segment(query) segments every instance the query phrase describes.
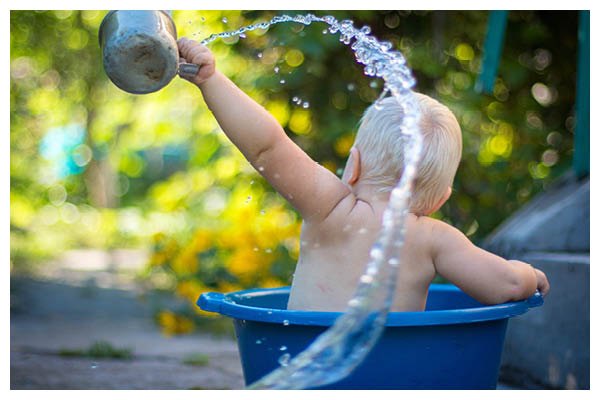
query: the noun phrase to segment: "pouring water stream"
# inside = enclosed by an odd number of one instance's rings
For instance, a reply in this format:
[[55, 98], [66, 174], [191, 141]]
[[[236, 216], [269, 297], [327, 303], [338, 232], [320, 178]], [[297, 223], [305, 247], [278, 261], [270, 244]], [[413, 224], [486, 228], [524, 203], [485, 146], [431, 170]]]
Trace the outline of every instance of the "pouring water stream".
[[243, 37], [245, 32], [257, 29], [266, 29], [272, 25], [284, 22], [293, 22], [309, 25], [313, 22], [323, 22], [329, 25], [329, 33], [340, 33], [340, 41], [351, 46], [357, 62], [363, 64], [365, 75], [384, 79], [384, 89], [377, 102], [390, 92], [404, 109], [403, 134], [397, 139], [405, 142], [405, 164], [402, 177], [392, 191], [388, 206], [384, 213], [381, 231], [370, 252], [370, 258], [356, 290], [345, 311], [336, 321], [334, 325], [322, 334], [306, 349], [291, 360], [283, 362], [281, 366], [250, 386], [249, 389], [301, 389], [326, 385], [344, 378], [365, 358], [382, 333], [387, 316], [392, 303], [396, 284], [397, 270], [401, 263], [398, 256], [404, 241], [405, 221], [411, 189], [422, 147], [422, 138], [418, 128], [419, 114], [415, 98], [411, 90], [415, 83], [411, 71], [406, 65], [404, 56], [399, 51], [393, 51], [390, 42], [380, 42], [370, 34], [371, 29], [366, 25], [357, 30], [351, 20], [338, 21], [332, 16], [317, 17], [311, 14], [292, 16], [284, 15], [276, 16], [270, 21], [243, 27], [235, 31], [212, 34], [201, 42], [204, 46], [217, 39], [239, 35]]

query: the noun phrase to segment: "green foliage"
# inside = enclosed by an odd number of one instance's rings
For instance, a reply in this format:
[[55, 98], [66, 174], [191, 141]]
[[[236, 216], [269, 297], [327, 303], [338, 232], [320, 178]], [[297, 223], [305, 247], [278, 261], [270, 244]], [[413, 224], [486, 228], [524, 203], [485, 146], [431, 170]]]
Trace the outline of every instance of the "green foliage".
[[205, 366], [209, 364], [210, 360], [210, 356], [209, 356], [205, 354], [197, 353], [193, 353], [185, 358], [182, 362], [186, 365], [201, 366]]
[[[11, 203], [11, 269], [73, 247], [149, 246], [155, 250], [146, 277], [158, 286], [175, 292], [194, 303], [201, 291], [229, 291], [250, 287], [289, 284], [297, 256], [300, 219], [226, 139], [194, 86], [177, 78], [161, 91], [137, 97], [117, 89], [104, 74], [97, 38], [98, 27], [106, 11], [80, 11], [11, 11], [10, 145]], [[488, 13], [481, 11], [318, 11], [318, 15], [332, 14], [339, 20], [349, 18], [358, 26], [369, 25], [374, 35], [403, 52], [417, 79], [417, 90], [440, 100], [454, 111], [463, 129], [463, 155], [450, 200], [434, 216], [452, 223], [477, 242], [571, 165], [573, 149], [577, 13], [573, 11], [511, 11], [497, 80], [492, 94], [478, 94], [474, 89], [481, 63]], [[277, 24], [266, 31], [248, 32], [245, 40], [237, 37], [210, 43], [218, 68], [280, 120], [287, 133], [315, 160], [338, 174], [343, 167], [362, 111], [378, 97], [383, 82], [364, 76], [349, 48], [339, 42], [337, 35], [323, 34], [324, 25]], [[179, 35], [199, 40], [214, 33], [268, 20], [280, 11], [173, 11]], [[60, 132], [83, 130], [84, 138], [65, 152], [72, 174], [60, 175], [56, 160], [40, 154], [52, 130]], [[166, 331], [174, 333], [189, 331], [190, 322], [165, 312], [160, 319]]]
[[59, 355], [65, 357], [85, 357], [97, 359], [98, 358], [121, 359], [132, 359], [132, 350], [127, 348], [117, 348], [105, 341], [96, 341], [87, 349], [71, 349], [65, 348], [59, 350]]

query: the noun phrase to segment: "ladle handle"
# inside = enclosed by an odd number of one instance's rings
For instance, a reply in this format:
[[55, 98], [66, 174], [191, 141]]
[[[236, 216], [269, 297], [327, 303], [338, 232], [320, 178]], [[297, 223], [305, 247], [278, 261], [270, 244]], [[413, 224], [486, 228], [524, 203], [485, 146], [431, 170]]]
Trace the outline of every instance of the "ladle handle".
[[200, 67], [198, 65], [194, 64], [184, 63], [180, 63], [179, 65], [178, 72], [179, 76], [183, 78], [191, 79], [195, 77], [198, 72]]

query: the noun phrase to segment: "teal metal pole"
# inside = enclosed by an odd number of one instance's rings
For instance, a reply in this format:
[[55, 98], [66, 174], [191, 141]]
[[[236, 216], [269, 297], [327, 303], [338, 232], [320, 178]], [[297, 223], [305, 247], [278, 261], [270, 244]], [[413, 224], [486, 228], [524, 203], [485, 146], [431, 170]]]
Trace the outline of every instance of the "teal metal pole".
[[504, 37], [507, 21], [508, 11], [504, 10], [492, 10], [489, 15], [488, 24], [488, 28], [484, 43], [484, 50], [481, 73], [476, 84], [475, 88], [477, 92], [483, 91], [487, 93], [492, 93], [494, 86], [502, 50]]
[[577, 177], [582, 177], [588, 175], [590, 171], [590, 10], [579, 11], [578, 44], [577, 76], [576, 85], [575, 128], [573, 167]]

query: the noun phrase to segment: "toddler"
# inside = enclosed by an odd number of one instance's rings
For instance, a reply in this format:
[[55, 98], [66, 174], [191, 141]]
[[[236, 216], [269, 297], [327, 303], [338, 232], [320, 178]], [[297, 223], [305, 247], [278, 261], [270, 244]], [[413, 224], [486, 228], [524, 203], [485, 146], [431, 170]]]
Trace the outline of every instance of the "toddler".
[[[393, 97], [384, 99], [380, 107], [369, 106], [363, 117], [341, 179], [314, 161], [288, 137], [276, 119], [215, 68], [214, 55], [204, 46], [185, 37], [177, 41], [181, 57], [186, 61], [200, 66], [198, 73], [190, 81], [199, 87], [206, 103], [222, 129], [253, 166], [302, 216], [303, 222], [300, 239], [300, 253], [289, 297], [288, 310], [343, 311], [353, 294], [369, 259], [369, 252], [380, 231], [383, 213], [387, 205], [391, 191], [402, 175], [403, 155], [402, 142], [399, 138], [404, 110]], [[424, 138], [422, 157], [418, 169], [406, 222], [405, 243], [403, 247], [394, 302], [390, 311], [424, 311], [429, 286], [437, 273], [482, 303], [495, 304], [527, 298], [538, 289], [545, 296], [550, 289], [544, 273], [520, 261], [508, 261], [475, 246], [458, 230], [443, 222], [426, 216], [440, 208], [450, 196], [452, 182], [461, 157], [462, 143], [460, 127], [449, 109], [427, 96], [416, 93], [421, 113], [420, 127]]]

